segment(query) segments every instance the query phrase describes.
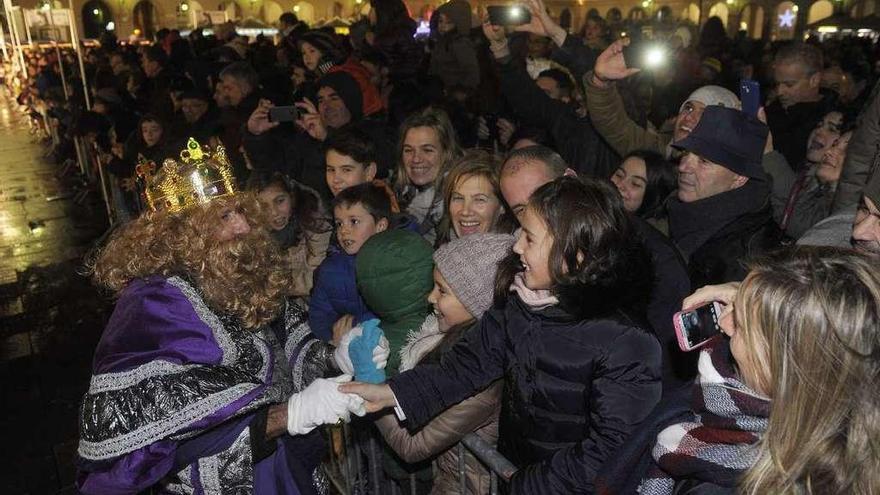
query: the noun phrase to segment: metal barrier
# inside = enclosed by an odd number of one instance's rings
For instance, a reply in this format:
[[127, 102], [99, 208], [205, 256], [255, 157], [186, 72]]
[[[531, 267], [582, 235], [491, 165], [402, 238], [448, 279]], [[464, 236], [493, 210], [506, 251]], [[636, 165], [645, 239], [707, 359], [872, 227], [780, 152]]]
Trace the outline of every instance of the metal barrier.
[[[324, 465], [325, 472], [338, 493], [349, 495], [370, 495], [388, 494], [395, 495], [402, 492], [398, 483], [385, 477], [382, 464], [383, 449], [381, 437], [369, 422], [354, 425], [348, 424], [332, 427], [327, 430], [330, 444], [330, 458]], [[491, 445], [473, 432], [463, 437], [462, 441], [450, 448], [458, 449], [458, 467], [459, 493], [463, 494], [467, 493], [466, 467], [466, 452], [472, 453], [490, 473], [490, 495], [498, 494], [500, 482], [508, 482], [518, 469]], [[416, 495], [418, 485], [416, 475], [410, 473], [408, 481], [408, 495]]]

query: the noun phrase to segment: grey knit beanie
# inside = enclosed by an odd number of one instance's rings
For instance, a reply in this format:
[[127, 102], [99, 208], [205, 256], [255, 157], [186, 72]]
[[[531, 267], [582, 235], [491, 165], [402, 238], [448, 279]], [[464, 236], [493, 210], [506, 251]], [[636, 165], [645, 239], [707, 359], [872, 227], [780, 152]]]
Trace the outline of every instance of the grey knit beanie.
[[506, 234], [473, 234], [452, 241], [440, 247], [433, 256], [437, 268], [446, 280], [452, 290], [465, 307], [475, 318], [479, 318], [492, 306], [494, 291], [494, 281], [498, 263], [508, 254], [515, 241], [513, 236]]

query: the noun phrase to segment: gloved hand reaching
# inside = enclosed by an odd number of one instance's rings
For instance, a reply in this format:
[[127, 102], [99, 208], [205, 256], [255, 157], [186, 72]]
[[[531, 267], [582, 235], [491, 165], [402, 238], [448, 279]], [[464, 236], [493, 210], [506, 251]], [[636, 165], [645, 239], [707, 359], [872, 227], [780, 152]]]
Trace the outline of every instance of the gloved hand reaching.
[[349, 422], [351, 412], [358, 416], [363, 416], [366, 412], [363, 399], [356, 395], [342, 393], [338, 391], [339, 384], [351, 381], [351, 375], [342, 375], [329, 379], [318, 378], [302, 391], [291, 396], [288, 402], [287, 430], [292, 435], [299, 435], [308, 433], [318, 426], [325, 424], [333, 424], [341, 420]]
[[384, 370], [390, 351], [389, 345], [378, 325], [379, 321], [375, 318], [361, 324], [362, 334], [353, 338], [349, 344], [349, 356], [353, 365], [355, 378], [359, 382], [378, 384], [384, 382], [386, 376]]
[[[366, 328], [371, 335], [378, 333], [379, 337], [377, 341], [371, 336], [369, 341], [362, 342], [360, 345], [365, 345], [366, 343], [373, 342], [373, 347], [370, 347], [371, 355], [371, 361], [375, 365], [376, 369], [383, 370], [387, 364], [388, 357], [390, 356], [390, 345], [378, 325], [379, 320], [373, 319], [362, 323], [344, 335], [341, 339], [334, 353], [334, 358], [339, 368], [344, 374], [355, 375], [355, 369], [349, 349], [352, 342], [355, 338], [363, 335]], [[359, 354], [359, 358], [364, 357], [363, 355]]]

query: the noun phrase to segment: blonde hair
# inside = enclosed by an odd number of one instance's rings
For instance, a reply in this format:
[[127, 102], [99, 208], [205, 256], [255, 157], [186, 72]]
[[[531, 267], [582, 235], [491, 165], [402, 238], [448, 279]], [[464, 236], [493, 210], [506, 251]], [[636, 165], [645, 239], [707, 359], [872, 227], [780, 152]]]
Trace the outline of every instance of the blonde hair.
[[427, 127], [432, 129], [436, 134], [441, 147], [442, 162], [434, 183], [435, 190], [439, 193], [443, 179], [454, 160], [462, 155], [462, 151], [459, 145], [455, 131], [446, 113], [442, 110], [430, 107], [409, 116], [401, 125], [397, 150], [398, 165], [394, 182], [394, 188], [400, 199], [403, 207], [407, 205], [414, 195], [414, 189], [407, 175], [403, 161], [403, 149], [407, 134], [412, 129], [419, 127]]
[[449, 209], [455, 189], [465, 180], [472, 177], [483, 177], [491, 184], [492, 190], [502, 208], [507, 208], [500, 190], [500, 161], [495, 155], [483, 150], [467, 150], [463, 156], [454, 162], [443, 182], [442, 192], [444, 203], [444, 214], [438, 230], [440, 234], [438, 238], [438, 244], [442, 244], [449, 240], [450, 231], [453, 227]]
[[755, 365], [766, 372], [761, 379], [772, 401], [768, 428], [758, 445], [761, 451], [757, 462], [744, 476], [739, 489], [746, 494], [773, 494], [880, 493], [880, 277], [877, 272], [878, 260], [852, 250], [805, 247], [755, 262], [737, 297], [739, 328], [747, 348], [754, 350]]
[[[167, 277], [183, 274], [200, 290], [205, 301], [214, 311], [236, 317], [247, 328], [254, 329], [272, 321], [281, 311], [289, 288], [283, 268], [283, 259], [277, 245], [268, 232], [266, 215], [253, 193], [242, 193], [229, 197], [217, 199], [205, 205], [191, 208], [181, 213], [149, 212], [117, 231], [103, 248], [87, 260], [87, 268], [96, 283], [118, 294], [133, 280], [156, 275]], [[214, 236], [220, 228], [220, 217], [230, 208], [243, 214], [252, 228], [250, 233], [228, 241], [217, 241]]]

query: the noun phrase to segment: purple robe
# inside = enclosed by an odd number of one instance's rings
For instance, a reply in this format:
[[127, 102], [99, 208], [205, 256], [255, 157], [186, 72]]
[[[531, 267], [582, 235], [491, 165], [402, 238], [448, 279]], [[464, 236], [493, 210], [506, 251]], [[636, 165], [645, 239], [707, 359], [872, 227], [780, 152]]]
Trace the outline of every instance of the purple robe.
[[167, 493], [214, 493], [299, 494], [316, 493], [311, 479], [321, 457], [323, 442], [318, 433], [293, 438], [287, 435], [275, 440], [275, 450], [263, 459], [253, 462], [250, 426], [258, 410], [283, 401], [322, 373], [326, 350], [308, 331], [305, 312], [290, 304], [276, 328], [259, 332], [242, 329], [232, 319], [219, 316], [210, 310], [196, 290], [180, 277], [153, 277], [132, 282], [122, 293], [95, 352], [91, 385], [81, 405], [78, 488], [85, 494], [135, 493], [157, 485]]

